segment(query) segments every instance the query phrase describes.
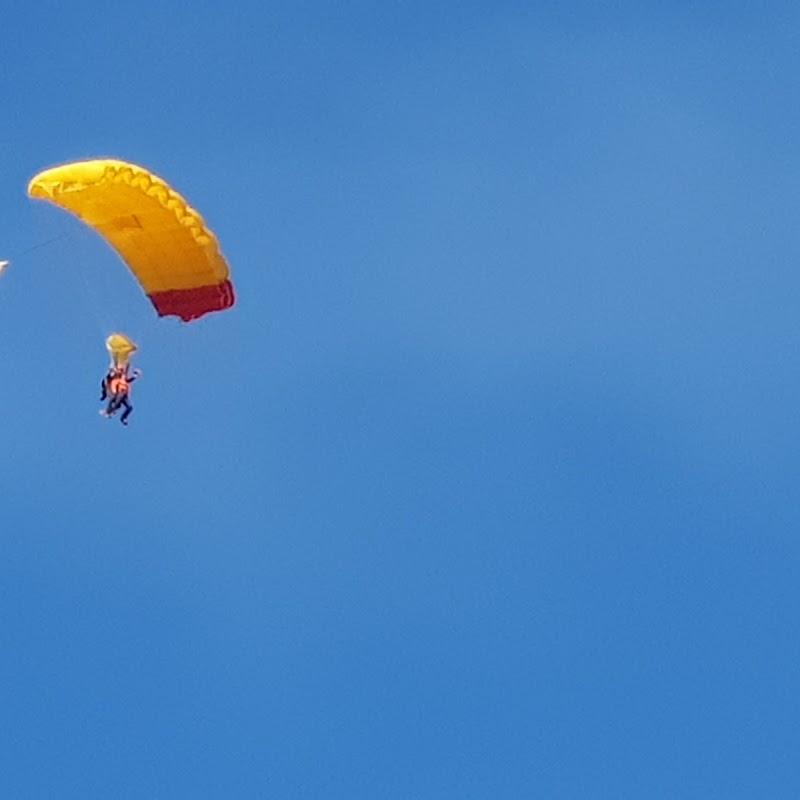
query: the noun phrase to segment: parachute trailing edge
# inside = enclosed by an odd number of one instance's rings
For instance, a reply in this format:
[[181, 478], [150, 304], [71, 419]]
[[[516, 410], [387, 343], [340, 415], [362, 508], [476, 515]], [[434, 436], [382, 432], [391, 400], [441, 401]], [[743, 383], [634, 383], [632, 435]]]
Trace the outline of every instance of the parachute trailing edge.
[[186, 322], [197, 319], [208, 313], [225, 310], [235, 305], [235, 296], [228, 265], [213, 234], [195, 209], [162, 179], [140, 166], [114, 159], [102, 159], [69, 163], [45, 170], [33, 177], [28, 187], [29, 197], [48, 201], [72, 213], [102, 236], [117, 252], [132, 272], [160, 316], [176, 316]]

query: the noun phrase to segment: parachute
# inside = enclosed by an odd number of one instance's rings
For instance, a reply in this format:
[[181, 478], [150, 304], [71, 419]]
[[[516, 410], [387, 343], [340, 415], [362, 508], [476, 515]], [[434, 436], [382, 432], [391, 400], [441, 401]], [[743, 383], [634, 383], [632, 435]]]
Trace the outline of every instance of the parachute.
[[106, 342], [106, 346], [114, 366], [126, 366], [130, 357], [137, 349], [137, 345], [124, 334], [114, 333], [107, 337]]
[[177, 316], [186, 323], [209, 313], [224, 310], [234, 306], [235, 297], [228, 264], [222, 254], [217, 240], [197, 211], [163, 180], [142, 167], [119, 160], [102, 159], [75, 162], [45, 170], [33, 177], [28, 187], [29, 197], [46, 200], [72, 213], [102, 236], [117, 252], [129, 268], [160, 316]]

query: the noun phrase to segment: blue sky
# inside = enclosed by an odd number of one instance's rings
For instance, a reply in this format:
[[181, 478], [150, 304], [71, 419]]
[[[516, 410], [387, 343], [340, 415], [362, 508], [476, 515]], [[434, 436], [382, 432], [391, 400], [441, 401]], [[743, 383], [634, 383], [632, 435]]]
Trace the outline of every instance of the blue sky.
[[[798, 529], [800, 170], [800, 11], [794, 3], [310, 2], [268, 3], [15, 4], [3, 19], [2, 259], [20, 254], [0, 279], [0, 338], [3, 507], [0, 540], [0, 795], [17, 798], [599, 798], [796, 797], [798, 793]], [[121, 262], [96, 236], [59, 210], [27, 200], [26, 181], [43, 166], [99, 155], [131, 159], [163, 175], [201, 211], [222, 242], [239, 296], [236, 308], [189, 325], [158, 318]], [[103, 337], [118, 328], [141, 343], [131, 428], [98, 418], [97, 384], [106, 365]]]

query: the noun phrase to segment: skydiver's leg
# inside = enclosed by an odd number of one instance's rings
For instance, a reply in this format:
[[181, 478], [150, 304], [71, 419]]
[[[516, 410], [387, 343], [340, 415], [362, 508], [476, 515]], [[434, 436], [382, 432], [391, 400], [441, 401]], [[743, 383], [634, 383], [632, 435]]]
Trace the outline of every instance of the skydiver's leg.
[[120, 406], [124, 406], [125, 410], [122, 415], [120, 420], [123, 425], [127, 425], [128, 424], [127, 420], [133, 409], [133, 407], [129, 401], [127, 396], [123, 396], [120, 402]]
[[108, 404], [106, 411], [106, 416], [110, 417], [116, 414], [120, 407], [122, 403], [124, 396], [116, 394], [110, 396]]

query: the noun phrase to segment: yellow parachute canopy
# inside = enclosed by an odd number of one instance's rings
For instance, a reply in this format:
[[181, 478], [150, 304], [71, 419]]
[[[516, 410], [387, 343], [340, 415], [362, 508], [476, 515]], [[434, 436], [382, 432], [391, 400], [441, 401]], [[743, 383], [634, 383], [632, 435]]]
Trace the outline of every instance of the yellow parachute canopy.
[[70, 163], [40, 172], [29, 182], [28, 193], [31, 197], [47, 200], [71, 212], [105, 238], [126, 263], [161, 316], [174, 315], [185, 321], [196, 319], [207, 313], [229, 308], [235, 303], [228, 265], [220, 250], [217, 240], [197, 211], [163, 180], [140, 166], [112, 159], [102, 159]]
[[128, 363], [130, 356], [138, 349], [134, 342], [124, 335], [119, 333], [114, 333], [106, 338], [106, 348], [115, 366], [123, 366]]

